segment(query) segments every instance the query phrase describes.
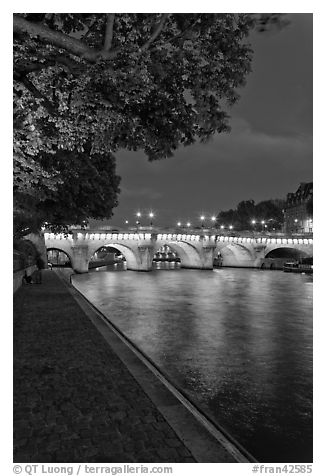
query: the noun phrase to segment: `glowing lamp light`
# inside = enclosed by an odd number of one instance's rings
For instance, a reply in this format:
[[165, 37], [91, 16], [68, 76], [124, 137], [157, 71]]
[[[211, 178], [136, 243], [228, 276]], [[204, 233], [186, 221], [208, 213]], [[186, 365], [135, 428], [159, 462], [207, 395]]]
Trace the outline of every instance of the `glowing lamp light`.
[[251, 222], [253, 225], [256, 224], [256, 220], [252, 220]]
[[181, 226], [181, 222], [178, 222], [177, 225], [179, 228]]
[[229, 227], [230, 230], [234, 228], [233, 227], [231, 224]]
[[191, 223], [189, 222], [187, 222], [187, 227], [190, 227], [191, 225]]

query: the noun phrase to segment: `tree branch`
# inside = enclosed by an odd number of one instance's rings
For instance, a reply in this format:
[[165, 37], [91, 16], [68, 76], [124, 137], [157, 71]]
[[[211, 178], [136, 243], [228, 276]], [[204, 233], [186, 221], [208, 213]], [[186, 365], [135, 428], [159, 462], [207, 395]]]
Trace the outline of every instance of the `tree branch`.
[[141, 53], [142, 52], [148, 49], [149, 47], [155, 40], [159, 35], [161, 32], [164, 26], [164, 24], [168, 18], [170, 14], [163, 13], [160, 21], [155, 29], [152, 34], [148, 41], [140, 48]]
[[50, 114], [54, 114], [55, 113], [55, 109], [52, 104], [35, 86], [29, 79], [25, 77], [20, 77], [22, 78], [16, 79], [20, 82], [31, 92], [33, 96], [37, 98], [42, 100], [45, 108], [47, 109]]
[[46, 26], [39, 23], [34, 23], [27, 20], [20, 16], [14, 15], [13, 20], [13, 32], [19, 34], [26, 33], [32, 36], [37, 36], [53, 45], [66, 50], [71, 53], [91, 63], [95, 63], [100, 59], [113, 59], [117, 56], [117, 52], [113, 51], [100, 51], [89, 47], [79, 40], [78, 40], [58, 31], [54, 31]]
[[87, 32], [82, 36], [82, 39], [85, 40], [95, 29], [97, 25], [96, 19], [93, 19], [92, 23], [91, 24], [88, 28]]
[[109, 13], [107, 14], [106, 15], [107, 19], [105, 35], [105, 40], [104, 44], [103, 51], [107, 52], [110, 51], [112, 45], [113, 33], [113, 27], [114, 23], [115, 15], [114, 13]]
[[14, 66], [14, 73], [15, 79], [19, 79], [31, 73], [39, 71], [56, 65], [60, 65], [66, 72], [71, 74], [77, 77], [83, 70], [83, 63], [78, 63], [69, 58], [65, 56], [56, 55], [45, 58], [45, 62], [39, 62], [19, 63]]
[[33, 62], [14, 65], [14, 78], [19, 80], [21, 78], [33, 72], [39, 71], [46, 68], [54, 65], [54, 61], [47, 61], [46, 63], [38, 62]]
[[184, 34], [191, 30], [199, 21], [199, 18], [197, 18], [194, 22], [187, 27], [181, 32], [166, 40], [163, 44], [164, 45], [172, 42], [176, 39], [181, 38], [185, 35]]
[[83, 64], [81, 63], [76, 62], [67, 57], [57, 55], [53, 57], [53, 63], [55, 64], [57, 63], [64, 67], [65, 70], [69, 72], [73, 75], [78, 75], [83, 68]]

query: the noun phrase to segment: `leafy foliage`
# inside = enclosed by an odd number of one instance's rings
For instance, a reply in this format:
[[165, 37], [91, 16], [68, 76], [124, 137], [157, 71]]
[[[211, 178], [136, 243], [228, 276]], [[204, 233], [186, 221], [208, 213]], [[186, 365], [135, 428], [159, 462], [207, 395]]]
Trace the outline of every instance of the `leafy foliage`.
[[[111, 216], [116, 200], [118, 178], [114, 176], [113, 155], [118, 149], [144, 150], [150, 161], [171, 156], [179, 146], [192, 144], [196, 140], [206, 140], [215, 133], [227, 132], [229, 128], [225, 106], [234, 104], [238, 98], [237, 88], [243, 86], [251, 65], [252, 51], [246, 39], [253, 27], [263, 31], [270, 24], [280, 24], [281, 15], [217, 14], [112, 14], [84, 13], [64, 14], [14, 14], [14, 188], [19, 210], [23, 199], [33, 203], [32, 209], [41, 217], [56, 222], [85, 218], [92, 212], [98, 218]], [[93, 194], [97, 167], [110, 181], [106, 184], [100, 180]], [[85, 173], [91, 171], [90, 183], [86, 186]], [[105, 187], [113, 187], [107, 200]], [[65, 211], [63, 199], [67, 200]]]
[[41, 258], [39, 253], [35, 246], [30, 240], [26, 239], [14, 239], [13, 246], [14, 253], [13, 254], [14, 261], [13, 263], [14, 267], [14, 271], [25, 268], [32, 265], [37, 263]]
[[252, 230], [253, 228], [252, 220], [256, 221], [258, 229], [260, 229], [260, 223], [264, 220], [268, 230], [277, 230], [282, 228], [284, 219], [283, 210], [285, 206], [285, 200], [275, 199], [277, 200], [267, 200], [255, 204], [254, 200], [248, 200], [240, 202], [235, 210], [231, 209], [227, 211], [219, 212], [218, 219], [220, 223], [226, 226], [232, 225], [234, 229], [241, 230]]
[[47, 189], [46, 185], [40, 182], [38, 190], [43, 199], [38, 198], [20, 191], [15, 194], [16, 204], [16, 231], [18, 235], [20, 230], [24, 230], [24, 234], [37, 231], [45, 221], [48, 228], [58, 232], [66, 224], [82, 224], [86, 218], [101, 218], [109, 215], [111, 210], [117, 205], [117, 197], [120, 179], [115, 173], [115, 160], [112, 154], [98, 155], [89, 153], [90, 145], [82, 152], [60, 150], [55, 154], [48, 154], [44, 153], [39, 156], [40, 165], [46, 173], [60, 169], [64, 181], [58, 182], [56, 189], [52, 190]]

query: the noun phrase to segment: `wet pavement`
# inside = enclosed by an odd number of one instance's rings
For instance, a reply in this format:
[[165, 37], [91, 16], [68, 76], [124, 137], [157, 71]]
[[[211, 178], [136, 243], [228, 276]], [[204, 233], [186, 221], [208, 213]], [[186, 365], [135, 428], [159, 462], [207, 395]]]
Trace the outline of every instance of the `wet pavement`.
[[197, 462], [193, 456], [102, 336], [90, 321], [55, 272], [44, 270], [42, 285], [25, 285], [18, 290], [14, 297], [14, 462], [154, 462]]

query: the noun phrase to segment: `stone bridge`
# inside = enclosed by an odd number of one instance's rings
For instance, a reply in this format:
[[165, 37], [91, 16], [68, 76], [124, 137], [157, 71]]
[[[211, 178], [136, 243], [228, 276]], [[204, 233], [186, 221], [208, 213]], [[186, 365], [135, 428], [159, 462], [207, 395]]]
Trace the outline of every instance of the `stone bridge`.
[[75, 272], [82, 273], [88, 272], [89, 261], [96, 251], [105, 246], [113, 247], [120, 251], [126, 259], [127, 269], [139, 271], [151, 271], [154, 254], [164, 245], [168, 245], [179, 256], [182, 268], [188, 268], [209, 270], [213, 268], [214, 257], [219, 256], [225, 266], [249, 267], [260, 268], [264, 261], [273, 250], [288, 248], [294, 250], [302, 256], [313, 256], [313, 237], [291, 237], [270, 234], [254, 236], [244, 232], [238, 236], [231, 235], [226, 233], [222, 235], [216, 234], [215, 230], [197, 230], [187, 234], [174, 231], [163, 233], [151, 229], [116, 231], [73, 229], [66, 235], [62, 234], [44, 233], [46, 250], [57, 249], [66, 253], [70, 259], [71, 265]]

